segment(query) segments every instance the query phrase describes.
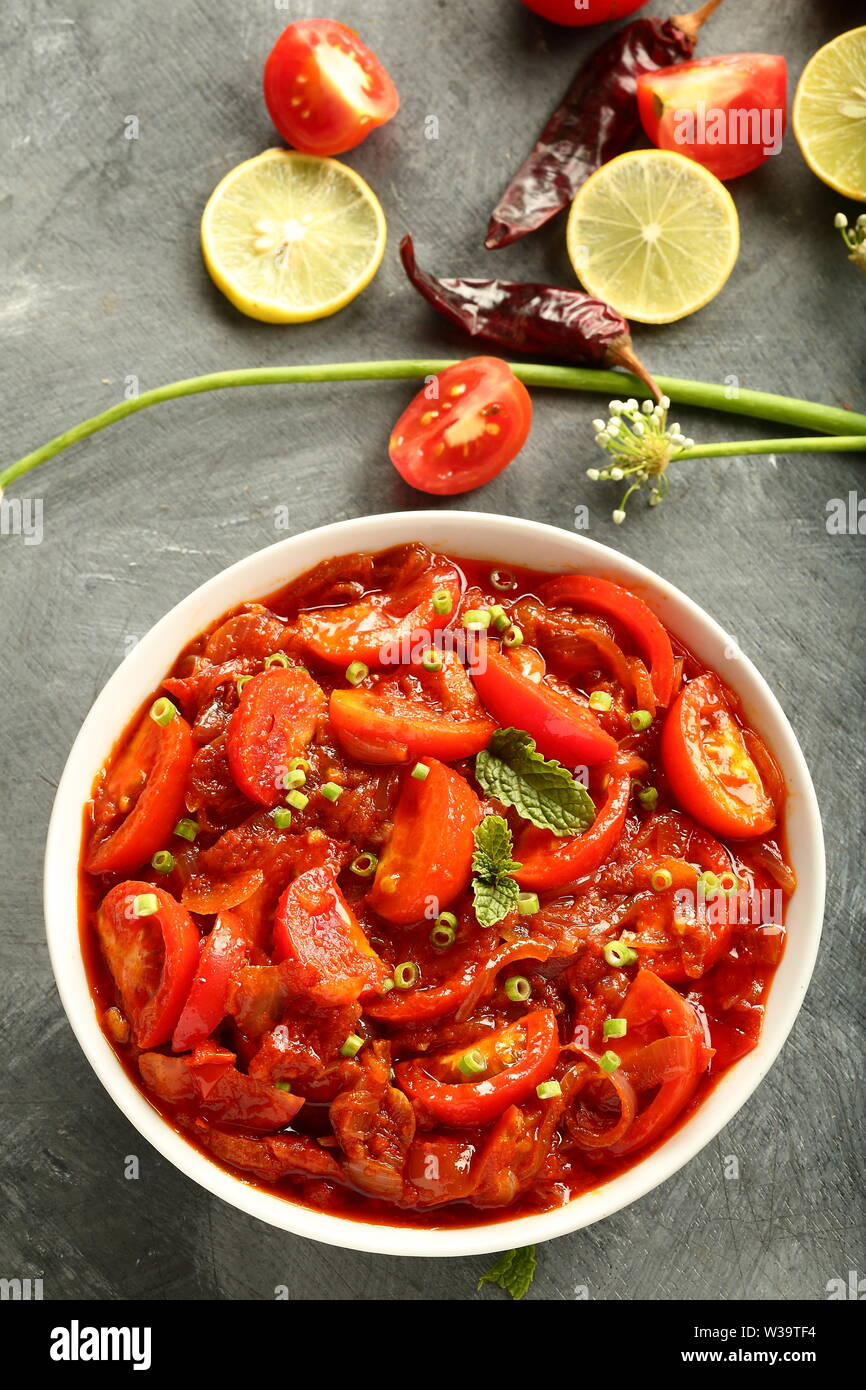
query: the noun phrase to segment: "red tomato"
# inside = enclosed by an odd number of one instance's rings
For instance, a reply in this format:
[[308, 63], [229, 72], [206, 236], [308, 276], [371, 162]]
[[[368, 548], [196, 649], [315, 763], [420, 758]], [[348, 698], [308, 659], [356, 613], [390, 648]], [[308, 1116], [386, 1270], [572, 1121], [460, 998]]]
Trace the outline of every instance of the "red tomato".
[[641, 74], [637, 87], [639, 114], [646, 134], [657, 147], [680, 153], [698, 162], [722, 180], [732, 180], [760, 166], [769, 155], [780, 152], [786, 119], [786, 62], [782, 56], [756, 53], [742, 53], [700, 59]]
[[380, 989], [389, 976], [388, 970], [373, 949], [336, 883], [333, 871], [317, 867], [300, 874], [280, 898], [274, 919], [274, 958], [278, 961], [293, 959], [310, 968], [315, 978], [315, 990], [320, 1000], [336, 1004], [353, 1001], [366, 992]]
[[503, 726], [514, 726], [530, 734], [545, 757], [558, 760], [567, 767], [591, 766], [609, 760], [617, 751], [616, 741], [601, 728], [593, 712], [544, 683], [527, 678], [520, 667], [521, 657], [514, 659], [495, 642], [487, 641], [486, 661], [482, 661], [473, 672], [473, 678], [484, 705]]
[[177, 714], [167, 726], [160, 726], [147, 713], [98, 789], [93, 808], [93, 827], [85, 867], [92, 873], [129, 873], [146, 863], [165, 843], [184, 810], [184, 794], [193, 754], [193, 746], [189, 725]]
[[171, 1057], [158, 1053], [148, 1052], [139, 1057], [139, 1068], [145, 1084], [161, 1099], [175, 1105], [194, 1108], [195, 1113], [215, 1122], [266, 1132], [285, 1128], [304, 1104], [303, 1099], [276, 1086], [241, 1073], [230, 1063], [200, 1066], [195, 1053], [188, 1057]]
[[241, 932], [237, 929], [231, 913], [225, 913], [219, 917], [211, 932], [201, 943], [201, 953], [191, 987], [172, 1037], [172, 1046], [175, 1052], [182, 1052], [202, 1044], [221, 1023], [226, 1014], [229, 992], [234, 972], [247, 962], [248, 948]]
[[266, 61], [263, 80], [265, 102], [274, 125], [287, 143], [306, 153], [327, 156], [353, 149], [373, 130], [391, 119], [399, 107], [398, 93], [386, 70], [353, 30], [334, 20], [312, 19], [291, 23], [281, 34]]
[[[396, 665], [406, 660], [416, 641], [447, 625], [456, 611], [461, 592], [461, 577], [454, 566], [438, 557], [420, 573], [400, 587], [367, 593], [354, 604], [304, 611], [297, 621], [297, 633], [305, 648], [320, 660], [340, 666], [359, 660], [369, 666]], [[437, 610], [433, 599], [440, 591], [450, 598], [450, 606], [444, 613]]]
[[643, 600], [618, 584], [600, 578], [578, 575], [565, 575], [540, 586], [538, 596], [546, 605], [553, 607], [568, 605], [579, 611], [590, 611], [601, 615], [619, 627], [631, 640], [650, 665], [654, 691], [659, 704], [667, 705], [673, 696], [675, 667], [670, 639], [664, 627]]
[[524, 445], [530, 429], [532, 410], [530, 395], [506, 362], [496, 357], [477, 356], [447, 367], [422, 389], [399, 418], [390, 437], [389, 452], [392, 463], [405, 481], [419, 490], [436, 495], [450, 495], [466, 492], [490, 481], [514, 459]]
[[275, 666], [250, 679], [243, 687], [238, 707], [230, 720], [227, 736], [227, 754], [232, 776], [239, 789], [249, 798], [266, 806], [274, 806], [284, 798], [287, 765], [290, 758], [303, 752], [313, 736], [317, 721], [325, 710], [325, 696], [318, 684], [302, 669]]
[[745, 742], [742, 730], [726, 700], [722, 686], [715, 676], [708, 673], [688, 683], [672, 706], [662, 733], [661, 751], [665, 774], [675, 795], [689, 814], [716, 835], [740, 839], [768, 834], [776, 822], [776, 810]]
[[598, 811], [593, 825], [581, 836], [559, 837], [546, 830], [530, 825], [523, 831], [517, 843], [514, 857], [522, 866], [514, 875], [523, 889], [550, 891], [558, 889], [594, 871], [608, 858], [621, 836], [629, 805], [631, 781], [627, 765], [618, 766], [614, 764], [605, 800]]
[[586, 26], [620, 19], [640, 8], [647, 0], [521, 0], [525, 5], [537, 14], [556, 23], [571, 26]]
[[[131, 1023], [137, 1045], [141, 1048], [156, 1047], [168, 1041], [177, 1023], [185, 999], [188, 995], [199, 959], [199, 936], [190, 914], [163, 889], [144, 881], [126, 881], [115, 886], [103, 900], [96, 917], [97, 935], [120, 997], [123, 1010]], [[135, 899], [151, 895], [157, 899], [158, 911], [144, 916], [136, 916]]]
[[[428, 1059], [398, 1063], [395, 1069], [401, 1086], [408, 1096], [431, 1117], [442, 1124], [460, 1126], [484, 1124], [498, 1117], [509, 1107], [527, 1098], [539, 1084], [550, 1076], [558, 1060], [560, 1047], [556, 1018], [552, 1010], [542, 1009], [528, 1014], [518, 1023], [485, 1040], [484, 1046], [493, 1057], [498, 1043], [506, 1056], [521, 1050], [520, 1059], [491, 1075], [486, 1070], [477, 1081], [448, 1082], [431, 1075], [427, 1065], [435, 1066], [438, 1059], [434, 1055]], [[444, 1061], [453, 1059], [449, 1053]]]

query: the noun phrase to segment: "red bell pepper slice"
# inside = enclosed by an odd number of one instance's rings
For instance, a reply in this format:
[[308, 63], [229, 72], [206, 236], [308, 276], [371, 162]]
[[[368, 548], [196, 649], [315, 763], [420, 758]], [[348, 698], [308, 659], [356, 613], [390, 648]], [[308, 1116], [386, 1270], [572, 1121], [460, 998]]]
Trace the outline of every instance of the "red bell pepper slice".
[[590, 710], [541, 681], [528, 680], [517, 663], [493, 641], [487, 641], [485, 653], [472, 674], [483, 703], [500, 724], [520, 728], [530, 734], [545, 757], [559, 760], [566, 767], [590, 766], [607, 761], [617, 752], [617, 742], [602, 729]]
[[172, 1049], [177, 1052], [184, 1052], [205, 1042], [226, 1016], [229, 993], [234, 973], [246, 963], [249, 949], [243, 934], [231, 913], [226, 912], [220, 916], [209, 935], [202, 940], [200, 957], [191, 987], [172, 1037]]
[[[167, 1042], [171, 1036], [190, 988], [199, 959], [199, 934], [189, 913], [164, 890], [145, 881], [126, 881], [115, 886], [102, 901], [96, 916], [96, 929], [102, 950], [118, 991], [124, 1012], [131, 1022], [136, 1042], [140, 1048], [152, 1048]], [[136, 898], [155, 897], [158, 905], [156, 912], [141, 916], [136, 914]]]
[[194, 750], [189, 726], [179, 714], [163, 727], [145, 713], [130, 742], [126, 745], [97, 790], [92, 812], [94, 825], [87, 852], [86, 867], [91, 873], [130, 873], [144, 865], [167, 841], [177, 821], [184, 813], [184, 795]]
[[272, 667], [249, 680], [243, 687], [238, 707], [230, 720], [227, 736], [227, 754], [232, 776], [239, 789], [252, 800], [266, 806], [274, 806], [284, 798], [288, 759], [303, 752], [312, 738], [317, 722], [325, 708], [325, 696], [320, 687], [304, 669]]
[[609, 619], [631, 638], [637, 648], [650, 664], [653, 685], [659, 705], [669, 705], [674, 689], [674, 660], [670, 639], [665, 628], [643, 600], [622, 586], [600, 578], [580, 575], [563, 575], [539, 587], [538, 596], [546, 605], [553, 607], [569, 605], [579, 611], [591, 611]]
[[313, 988], [320, 1002], [339, 1004], [351, 1002], [367, 992], [380, 990], [390, 973], [374, 950], [336, 883], [334, 873], [328, 868], [313, 868], [299, 875], [279, 899], [274, 920], [274, 956], [277, 961], [293, 959], [312, 969], [316, 982]]
[[278, 1087], [241, 1073], [232, 1065], [223, 1062], [221, 1074], [215, 1079], [209, 1072], [216, 1063], [201, 1067], [195, 1056], [173, 1057], [147, 1051], [139, 1057], [139, 1067], [144, 1084], [164, 1101], [182, 1108], [193, 1108], [196, 1114], [216, 1122], [266, 1132], [282, 1129], [289, 1125], [304, 1103], [304, 1099]]
[[[432, 1075], [424, 1062], [417, 1060], [400, 1063], [395, 1068], [398, 1080], [404, 1091], [434, 1120], [451, 1126], [470, 1126], [488, 1123], [509, 1107], [527, 1098], [539, 1084], [551, 1075], [560, 1054], [560, 1044], [555, 1015], [551, 1009], [541, 1009], [528, 1014], [516, 1025], [500, 1032], [523, 1031], [523, 1051], [519, 1060], [492, 1075], [485, 1074], [477, 1081], [445, 1082]], [[486, 1040], [486, 1046], [495, 1049], [496, 1038]], [[428, 1061], [435, 1064], [435, 1056]]]
[[608, 858], [619, 840], [626, 820], [630, 798], [631, 780], [627, 762], [614, 763], [605, 798], [591, 827], [581, 836], [559, 837], [544, 829], [530, 825], [522, 832], [515, 850], [515, 858], [522, 866], [514, 875], [522, 888], [533, 890], [555, 890], [592, 872]]

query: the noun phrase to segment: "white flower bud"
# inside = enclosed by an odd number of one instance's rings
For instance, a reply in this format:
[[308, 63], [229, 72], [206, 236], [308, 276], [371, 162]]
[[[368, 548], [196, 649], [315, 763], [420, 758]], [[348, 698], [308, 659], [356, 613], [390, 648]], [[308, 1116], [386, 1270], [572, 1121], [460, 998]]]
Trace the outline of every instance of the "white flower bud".
[[614, 400], [609, 403], [609, 410], [612, 415], [617, 415], [624, 409], [624, 403], [618, 400]]
[[598, 433], [602, 432], [605, 428], [605, 423], [601, 418], [597, 418], [592, 421], [592, 428]]
[[586, 471], [586, 476], [590, 479], [594, 481], [598, 480], [600, 475], [598, 468], [588, 468]]
[[615, 524], [620, 525], [624, 522], [626, 514], [624, 510], [617, 509], [612, 512], [612, 518]]
[[664, 394], [659, 401], [659, 405], [664, 412], [669, 409], [671, 404], [670, 399]]
[[654, 404], [651, 399], [647, 399], [642, 404], [641, 409], [644, 414], [651, 415], [654, 410]]
[[641, 438], [645, 433], [645, 425], [643, 421], [638, 419], [633, 425], [632, 428], [634, 435]]
[[840, 212], [834, 216], [834, 227], [838, 229], [845, 229], [848, 225], [848, 221], [847, 217], [844, 213]]
[[615, 466], [610, 469], [610, 478], [617, 481], [621, 480], [625, 476], [622, 468]]

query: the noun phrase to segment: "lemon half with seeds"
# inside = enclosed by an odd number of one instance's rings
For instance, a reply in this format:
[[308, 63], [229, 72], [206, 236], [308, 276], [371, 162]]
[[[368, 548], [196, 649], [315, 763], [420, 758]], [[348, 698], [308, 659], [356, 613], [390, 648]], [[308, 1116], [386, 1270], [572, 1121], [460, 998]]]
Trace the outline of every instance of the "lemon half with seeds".
[[387, 229], [381, 205], [369, 186], [355, 171], [335, 159], [272, 148], [234, 168], [216, 187], [204, 210], [201, 223], [201, 242], [205, 264], [215, 284], [243, 314], [271, 323], [305, 322], [330, 315], [344, 307], [369, 284], [379, 267], [385, 248]]
[[816, 52], [804, 70], [797, 87], [792, 110], [792, 127], [805, 161], [816, 175], [832, 189], [853, 200], [866, 201], [866, 30], [866, 26], [841, 34]]
[[739, 221], [733, 200], [721, 181], [699, 164], [677, 153], [659, 150], [641, 150], [622, 154], [596, 171], [580, 188], [571, 207], [567, 228], [567, 249], [575, 272], [588, 292], [609, 302], [621, 315], [639, 322], [659, 324], [678, 320], [706, 305], [719, 293], [732, 271], [739, 251]]

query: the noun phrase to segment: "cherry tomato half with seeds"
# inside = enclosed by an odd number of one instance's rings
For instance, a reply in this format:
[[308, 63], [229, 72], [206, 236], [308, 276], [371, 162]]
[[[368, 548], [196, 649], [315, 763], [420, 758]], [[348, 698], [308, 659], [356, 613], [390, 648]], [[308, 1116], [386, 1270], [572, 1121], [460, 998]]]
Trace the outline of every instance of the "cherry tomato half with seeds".
[[525, 6], [542, 17], [558, 24], [569, 26], [586, 26], [618, 20], [632, 13], [643, 6], [648, 0], [583, 0], [582, 4], [579, 0], [521, 0]]
[[280, 35], [265, 64], [263, 81], [265, 102], [274, 125], [286, 142], [304, 153], [331, 157], [356, 147], [372, 130], [391, 120], [399, 106], [399, 95], [386, 70], [353, 30], [334, 20], [314, 19], [291, 23]]
[[274, 806], [285, 797], [285, 776], [289, 759], [303, 752], [312, 738], [317, 721], [325, 709], [325, 693], [304, 669], [273, 667], [252, 678], [243, 685], [238, 706], [229, 723], [226, 746], [229, 766], [236, 785], [250, 799], [266, 806]]
[[406, 482], [417, 489], [436, 495], [454, 495], [479, 487], [496, 476], [515, 458], [525, 443], [531, 425], [532, 405], [528, 391], [501, 358], [481, 356], [466, 359], [444, 370], [417, 395], [398, 420], [390, 437], [389, 452], [392, 463]]
[[274, 918], [274, 952], [276, 961], [295, 960], [309, 968], [316, 978], [316, 991], [321, 1001], [336, 1004], [351, 1002], [371, 990], [379, 990], [388, 976], [388, 970], [374, 950], [336, 883], [333, 872], [326, 868], [313, 868], [299, 875], [280, 898]]
[[[97, 913], [96, 929], [102, 950], [118, 991], [123, 1011], [132, 1024], [136, 1043], [141, 1048], [157, 1047], [170, 1039], [190, 989], [199, 960], [199, 934], [188, 911], [163, 889], [144, 881], [127, 881], [117, 885], [107, 894]], [[142, 906], [152, 907], [155, 899], [156, 911], [140, 912]]]

